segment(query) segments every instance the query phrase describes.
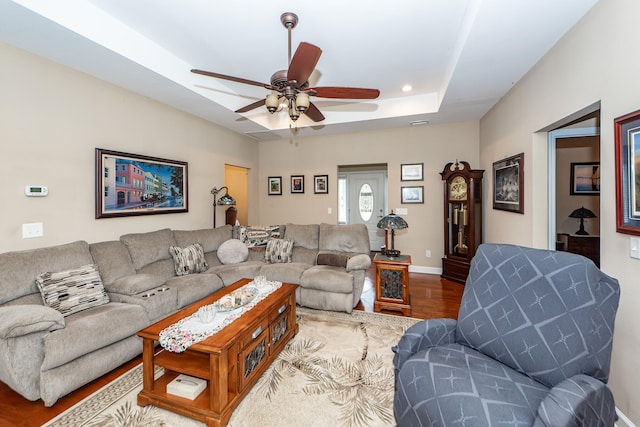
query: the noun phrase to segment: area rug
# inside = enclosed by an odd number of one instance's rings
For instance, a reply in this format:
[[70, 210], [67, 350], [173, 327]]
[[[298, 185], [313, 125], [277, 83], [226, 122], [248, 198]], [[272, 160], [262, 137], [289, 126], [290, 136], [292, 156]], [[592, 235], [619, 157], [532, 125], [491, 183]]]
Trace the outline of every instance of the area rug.
[[[392, 407], [393, 387], [392, 347], [408, 327], [419, 319], [358, 311], [351, 314], [314, 310], [297, 307], [299, 332], [286, 346], [275, 361], [265, 372], [234, 412], [229, 422], [228, 427], [285, 426], [395, 426]], [[142, 368], [140, 364], [45, 425], [47, 427], [73, 426], [108, 427], [199, 427], [205, 424], [152, 406], [138, 407], [135, 399], [142, 386]], [[155, 375], [161, 375], [162, 369], [157, 367]]]

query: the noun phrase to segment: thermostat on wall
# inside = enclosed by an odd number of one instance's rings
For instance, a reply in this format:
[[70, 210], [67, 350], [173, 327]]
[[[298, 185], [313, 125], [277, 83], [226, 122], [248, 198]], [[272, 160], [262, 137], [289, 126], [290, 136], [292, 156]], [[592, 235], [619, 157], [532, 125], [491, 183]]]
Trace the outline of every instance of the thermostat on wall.
[[46, 186], [32, 185], [28, 185], [26, 186], [25, 187], [25, 192], [26, 196], [47, 196], [48, 194], [48, 189]]

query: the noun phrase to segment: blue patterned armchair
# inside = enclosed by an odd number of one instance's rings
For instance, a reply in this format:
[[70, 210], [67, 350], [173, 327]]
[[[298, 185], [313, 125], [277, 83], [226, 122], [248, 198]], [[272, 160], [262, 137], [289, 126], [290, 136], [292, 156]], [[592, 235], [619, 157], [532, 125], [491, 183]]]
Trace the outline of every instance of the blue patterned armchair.
[[409, 329], [393, 349], [395, 374], [394, 412], [398, 426], [554, 426], [613, 426], [616, 417], [613, 395], [606, 385], [609, 374], [614, 322], [620, 294], [618, 282], [602, 272], [587, 258], [569, 253], [500, 244], [482, 244], [472, 262], [457, 321], [452, 319], [433, 319], [420, 322]]

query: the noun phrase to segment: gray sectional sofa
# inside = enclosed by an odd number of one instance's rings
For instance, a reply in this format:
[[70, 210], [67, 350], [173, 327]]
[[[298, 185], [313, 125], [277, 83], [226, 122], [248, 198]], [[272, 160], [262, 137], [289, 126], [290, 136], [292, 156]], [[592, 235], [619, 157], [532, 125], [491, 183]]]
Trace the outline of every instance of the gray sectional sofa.
[[[234, 239], [234, 227], [226, 226], [214, 229], [190, 230], [163, 229], [152, 232], [122, 235], [119, 240], [91, 243], [81, 241], [44, 248], [0, 254], [0, 380], [29, 400], [41, 399], [50, 407], [61, 397], [108, 372], [141, 353], [142, 347], [136, 331], [240, 279], [264, 275], [267, 279], [299, 284], [296, 295], [298, 305], [320, 309], [350, 312], [359, 302], [367, 269], [370, 265], [368, 233], [364, 225], [342, 225], [320, 224], [304, 225], [288, 224], [277, 227], [278, 243], [289, 242], [293, 249], [283, 258], [266, 257], [268, 246]], [[90, 307], [71, 313], [62, 314], [64, 293], [69, 293], [65, 283], [95, 275], [101, 283], [98, 287], [106, 296], [102, 299], [91, 296], [82, 301]], [[200, 262], [200, 272], [178, 275], [176, 258], [172, 255], [170, 248], [201, 248], [206, 264]], [[223, 257], [222, 249], [228, 247], [234, 249]], [[100, 272], [93, 275], [88, 265]]]

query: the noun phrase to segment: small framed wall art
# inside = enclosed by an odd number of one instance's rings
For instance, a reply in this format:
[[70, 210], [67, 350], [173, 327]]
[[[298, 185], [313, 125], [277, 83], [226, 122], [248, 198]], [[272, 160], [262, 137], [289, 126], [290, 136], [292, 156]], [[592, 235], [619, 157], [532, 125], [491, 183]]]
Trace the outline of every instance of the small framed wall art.
[[402, 186], [401, 189], [401, 204], [420, 204], [424, 203], [424, 196], [423, 194], [424, 190], [424, 186]]
[[282, 195], [282, 177], [280, 176], [272, 176], [268, 177], [268, 195]]
[[493, 209], [498, 210], [502, 210], [524, 214], [524, 173], [523, 169], [524, 163], [524, 153], [519, 154], [493, 163], [493, 185], [494, 189], [493, 202]]
[[412, 164], [401, 164], [401, 181], [421, 181], [424, 179], [423, 176], [424, 163], [414, 163]]
[[570, 195], [600, 195], [600, 162], [584, 162], [582, 163], [571, 163], [570, 178]]
[[304, 193], [304, 175], [292, 175], [291, 178], [291, 193]]
[[314, 175], [314, 193], [317, 194], [328, 194], [328, 175]]

